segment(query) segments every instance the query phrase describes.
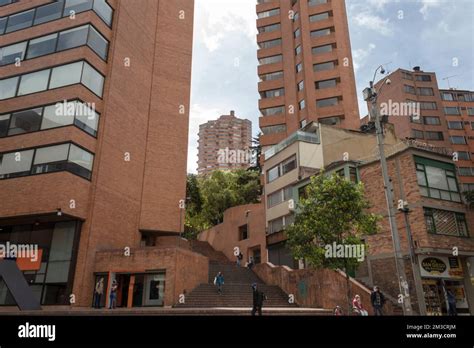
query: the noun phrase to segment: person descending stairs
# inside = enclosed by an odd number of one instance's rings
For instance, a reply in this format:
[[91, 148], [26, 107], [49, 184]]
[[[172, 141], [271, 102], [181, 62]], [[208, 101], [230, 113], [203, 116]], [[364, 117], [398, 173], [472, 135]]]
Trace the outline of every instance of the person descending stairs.
[[[177, 308], [205, 308], [226, 307], [251, 308], [253, 303], [253, 293], [252, 284], [257, 284], [259, 290], [263, 292], [267, 299], [264, 304], [264, 307], [298, 307], [294, 304], [289, 303], [289, 296], [282, 291], [278, 286], [268, 285], [263, 282], [253, 271], [247, 268], [236, 266], [235, 262], [230, 261], [223, 253], [215, 250], [206, 242], [194, 241], [190, 241], [191, 249], [196, 252], [200, 253], [209, 258], [209, 266], [208, 283], [201, 284], [186, 295], [184, 303], [180, 303], [174, 306]], [[214, 280], [220, 271], [224, 280], [221, 287], [222, 291], [218, 295], [218, 290], [216, 285], [214, 285]]]

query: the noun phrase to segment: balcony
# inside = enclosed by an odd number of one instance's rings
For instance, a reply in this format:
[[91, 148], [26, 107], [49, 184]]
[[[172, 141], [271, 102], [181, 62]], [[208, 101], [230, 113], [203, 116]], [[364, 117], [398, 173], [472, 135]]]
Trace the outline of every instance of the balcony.
[[267, 160], [292, 144], [298, 141], [306, 142], [316, 144], [320, 144], [320, 140], [319, 133], [310, 133], [301, 131], [297, 131], [287, 138], [278, 144], [274, 146], [265, 152], [265, 160]]

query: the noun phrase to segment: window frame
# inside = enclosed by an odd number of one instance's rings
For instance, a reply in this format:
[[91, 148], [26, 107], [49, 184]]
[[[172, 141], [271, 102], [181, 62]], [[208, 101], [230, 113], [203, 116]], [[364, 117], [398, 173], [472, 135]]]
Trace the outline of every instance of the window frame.
[[[100, 121], [101, 113], [91, 108], [95, 112], [97, 119], [97, 129], [90, 128], [94, 131], [90, 132], [76, 124], [77, 118], [77, 112], [76, 108], [75, 111], [72, 124], [68, 124], [59, 126], [58, 127], [42, 128], [46, 108], [52, 106], [56, 105], [59, 103], [64, 103], [64, 101], [60, 101], [55, 103], [42, 105], [11, 111], [0, 115], [1, 116], [5, 116], [9, 115], [9, 119], [7, 125], [7, 131], [5, 136], [0, 135], [0, 139], [23, 135], [24, 134], [28, 134], [56, 129], [73, 126], [76, 127], [82, 131], [95, 138], [97, 138], [100, 126]], [[12, 118], [13, 114], [34, 109], [38, 109], [40, 108], [42, 109], [41, 113], [41, 117], [40, 128], [34, 131], [9, 135], [9, 131], [11, 127]], [[87, 104], [82, 100], [78, 98], [74, 98], [76, 99], [67, 100], [66, 103], [76, 103]]]
[[[6, 48], [24, 43], [25, 47], [20, 62], [47, 56], [57, 53], [66, 52], [66, 51], [83, 47], [87, 47], [93, 51], [102, 60], [107, 63], [109, 56], [110, 43], [91, 22], [89, 22], [84, 24], [47, 34], [30, 38], [30, 39], [19, 42], [13, 44], [0, 47], [0, 51]], [[59, 44], [61, 33], [77, 29], [82, 27], [87, 27], [87, 34], [85, 43], [78, 46], [74, 46], [59, 50]], [[48, 36], [56, 35], [54, 49], [52, 52], [50, 52], [32, 57], [29, 56], [32, 43], [32, 41], [48, 37]], [[105, 56], [102, 56], [97, 50], [92, 47], [91, 40], [91, 31], [94, 30], [100, 38], [104, 40], [106, 44], [105, 49]], [[0, 66], [7, 66], [11, 64], [16, 64], [16, 59], [15, 61], [3, 64], [0, 64]]]
[[[33, 176], [37, 175], [54, 173], [61, 172], [68, 172], [91, 182], [95, 163], [95, 154], [84, 147], [72, 141], [65, 141], [67, 142], [62, 142], [27, 148], [24, 148], [11, 151], [0, 152], [0, 158], [3, 158], [4, 155], [13, 154], [20, 152], [33, 151], [31, 162], [28, 171], [19, 172], [18, 171], [19, 175], [8, 176], [16, 173], [4, 174], [7, 177], [0, 177], [0, 181], [3, 180], [13, 179], [21, 177]], [[35, 165], [36, 154], [37, 150], [50, 147], [65, 145], [65, 144], [69, 145], [68, 149], [67, 158], [66, 160], [53, 162], [44, 163]], [[72, 146], [75, 146], [81, 150], [84, 151], [92, 156], [91, 171], [80, 165], [76, 164], [88, 172], [88, 177], [84, 176], [77, 173], [70, 168], [70, 164], [75, 162], [69, 161], [69, 158]], [[35, 172], [38, 166], [43, 165], [55, 165], [62, 164], [65, 166], [62, 169], [39, 172]]]
[[[417, 183], [421, 190], [423, 188], [427, 191], [427, 196], [421, 192], [421, 197], [426, 197], [432, 199], [461, 203], [462, 201], [461, 197], [461, 193], [459, 183], [456, 174], [456, 169], [454, 165], [425, 158], [424, 157], [414, 156], [414, 160], [417, 177]], [[448, 190], [441, 189], [430, 186], [426, 169], [426, 166], [433, 167], [444, 171], [444, 178], [448, 188]], [[449, 182], [448, 178], [454, 179], [456, 187], [456, 191], [451, 191], [449, 188]], [[418, 173], [422, 171], [426, 185], [420, 185], [418, 178]], [[431, 196], [431, 190], [435, 190], [439, 191], [439, 198]], [[442, 198], [441, 191], [449, 193], [450, 199], [446, 199]], [[459, 200], [453, 199], [453, 195], [459, 196]], [[453, 173], [448, 175], [447, 171], [448, 172]]]
[[[35, 7], [29, 9], [16, 12], [0, 18], [0, 20], [6, 19], [4, 31], [0, 31], [0, 36], [40, 25], [58, 20], [64, 18], [69, 17], [70, 14], [64, 15], [66, 3], [66, 0], [64, 0], [61, 7], [60, 16], [56, 18], [46, 21], [39, 23], [34, 23], [37, 17], [37, 13], [38, 9], [43, 8], [49, 6], [54, 3], [48, 3], [39, 5]], [[26, 13], [33, 10], [33, 17], [30, 25], [26, 27], [12, 31], [7, 32], [8, 25], [11, 17], [22, 13]], [[96, 2], [99, 2], [103, 0], [92, 0], [92, 6], [90, 9], [75, 13], [76, 15], [90, 11], [92, 11], [105, 23], [108, 28], [113, 29], [113, 22], [115, 13], [115, 9], [109, 4], [107, 0], [102, 1], [111, 9], [111, 14], [110, 23], [107, 22], [99, 12], [97, 9]]]
[[[279, 178], [289, 173], [294, 170], [298, 167], [297, 161], [297, 157], [295, 154], [290, 156], [276, 165], [267, 170], [265, 174], [266, 178], [266, 182], [269, 183], [273, 182]], [[277, 173], [278, 171], [278, 176], [276, 176], [273, 180], [269, 181], [269, 172], [277, 168], [278, 168]], [[295, 162], [295, 166], [291, 169], [284, 172], [284, 166], [290, 164], [291, 162]]]
[[[425, 224], [427, 233], [434, 235], [447, 236], [465, 238], [470, 238], [470, 235], [466, 217], [466, 214], [458, 212], [441, 209], [432, 208], [428, 207], [423, 207], [423, 211], [425, 220]], [[453, 215], [453, 219], [456, 225], [457, 235], [454, 235], [446, 233], [441, 233], [438, 231], [439, 227], [437, 227], [434, 215], [435, 211], [445, 212], [449, 212]], [[460, 224], [463, 224], [466, 232], [466, 236], [460, 233]], [[430, 223], [427, 221], [430, 220]]]
[[[7, 100], [12, 98], [40, 93], [47, 91], [54, 90], [61, 88], [66, 87], [77, 85], [81, 85], [102, 100], [105, 84], [105, 76], [99, 71], [90, 63], [85, 59], [80, 60], [66, 63], [66, 64], [48, 67], [18, 75], [7, 77], [1, 80], [0, 81], [3, 81], [16, 78], [17, 80], [15, 94], [11, 97], [0, 99], [0, 101]], [[77, 63], [82, 63], [80, 78], [79, 82], [72, 84], [67, 85], [63, 85], [52, 88], [50, 88], [52, 75], [54, 69], [63, 67]], [[31, 93], [27, 94], [20, 95], [18, 94], [23, 76], [29, 75], [35, 73], [37, 73], [49, 70], [49, 76], [46, 89]], [[91, 69], [99, 74], [102, 78], [102, 82], [101, 95], [96, 94], [93, 90], [83, 83], [84, 69], [86, 63]]]

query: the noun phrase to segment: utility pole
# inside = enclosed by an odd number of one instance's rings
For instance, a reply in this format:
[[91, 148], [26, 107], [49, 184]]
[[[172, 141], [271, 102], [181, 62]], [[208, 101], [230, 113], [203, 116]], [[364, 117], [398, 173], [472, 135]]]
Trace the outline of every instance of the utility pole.
[[417, 299], [419, 310], [419, 315], [426, 315], [426, 305], [421, 280], [421, 276], [419, 267], [418, 258], [415, 251], [415, 247], [412, 236], [410, 223], [409, 218], [409, 210], [408, 206], [404, 202], [401, 210], [404, 214], [406, 230], [410, 251], [410, 256], [412, 264], [412, 268]]
[[[396, 219], [396, 211], [393, 204], [393, 200], [392, 183], [389, 177], [387, 163], [384, 150], [384, 136], [377, 104], [378, 94], [374, 86], [374, 81], [379, 68], [384, 75], [385, 71], [381, 65], [376, 69], [373, 80], [370, 83], [370, 87], [366, 88], [363, 92], [365, 100], [371, 103], [369, 110], [369, 118], [375, 122], [377, 140], [383, 179], [387, 207], [395, 258], [396, 269], [398, 278], [399, 288], [399, 297], [402, 301], [403, 315], [413, 315], [408, 284], [406, 277], [403, 256], [401, 250], [400, 239]], [[380, 91], [385, 84], [390, 84], [391, 82], [388, 78], [384, 78]]]

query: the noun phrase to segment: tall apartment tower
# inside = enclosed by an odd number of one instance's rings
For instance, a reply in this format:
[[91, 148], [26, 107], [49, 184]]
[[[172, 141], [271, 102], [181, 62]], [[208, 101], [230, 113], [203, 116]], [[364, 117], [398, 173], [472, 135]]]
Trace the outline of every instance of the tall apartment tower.
[[[389, 122], [395, 125], [395, 131], [397, 136], [402, 139], [411, 138], [420, 143], [425, 143], [438, 148], [444, 148], [446, 152], [455, 152], [457, 155], [454, 162], [457, 166], [459, 179], [463, 190], [474, 190], [474, 91], [447, 89], [439, 89], [436, 73], [422, 71], [420, 67], [416, 67], [412, 70], [398, 69], [389, 75], [391, 84], [384, 86], [379, 96], [378, 101], [381, 112], [389, 116]], [[380, 89], [380, 82], [375, 86]]]
[[203, 175], [208, 174], [215, 170], [226, 170], [245, 169], [249, 167], [251, 159], [250, 147], [252, 146], [252, 124], [250, 120], [237, 118], [234, 111], [230, 111], [230, 115], [222, 115], [217, 120], [213, 120], [201, 125], [199, 129], [198, 152], [198, 174]]
[[278, 143], [311, 121], [334, 125], [349, 129], [358, 129], [360, 122], [348, 26], [345, 5], [345, 1], [333, 0], [259, 0], [256, 7], [257, 11], [259, 75], [260, 81], [258, 88], [261, 96], [259, 107], [261, 112], [260, 127], [263, 133], [261, 143], [264, 148]]
[[[43, 255], [39, 263], [20, 267], [42, 305], [68, 304], [72, 294], [76, 305], [91, 306], [95, 281], [104, 278], [106, 291], [114, 278], [123, 285], [123, 301], [129, 292], [125, 285], [141, 282], [145, 290], [168, 281], [171, 272], [166, 264], [152, 265], [155, 259], [138, 261], [144, 254], [138, 250], [151, 236], [178, 236], [182, 229], [182, 210], [179, 203], [185, 197], [194, 2], [190, 0], [144, 0], [136, 1], [114, 0], [21, 0], [1, 2], [0, 15], [0, 242], [37, 244]], [[0, 304], [12, 304], [12, 299], [0, 276]], [[167, 270], [168, 274], [134, 277], [149, 268]], [[124, 249], [135, 257], [123, 261]], [[148, 296], [143, 305], [153, 304]]]

